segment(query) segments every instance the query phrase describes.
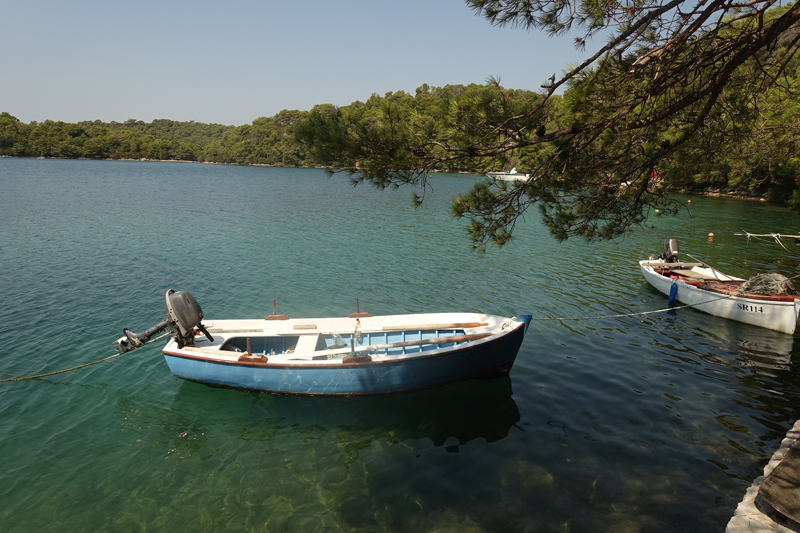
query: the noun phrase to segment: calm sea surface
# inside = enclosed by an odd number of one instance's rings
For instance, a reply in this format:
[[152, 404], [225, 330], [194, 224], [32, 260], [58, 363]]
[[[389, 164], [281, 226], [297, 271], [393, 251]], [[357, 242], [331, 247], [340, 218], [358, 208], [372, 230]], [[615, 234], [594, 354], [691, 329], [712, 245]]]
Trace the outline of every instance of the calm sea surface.
[[48, 378], [0, 384], [0, 525], [4, 533], [39, 531], [220, 531], [697, 532], [722, 531], [739, 501], [800, 414], [800, 376], [793, 337], [736, 324], [687, 309], [631, 317], [560, 321], [550, 319], [638, 313], [667, 307], [666, 298], [644, 282], [635, 261], [661, 251], [663, 238], [678, 237], [681, 249], [732, 274], [747, 277], [766, 269], [797, 276], [800, 247], [748, 240], [733, 233], [800, 233], [800, 215], [754, 202], [688, 197], [690, 207], [677, 218], [653, 218], [654, 227], [611, 243], [554, 242], [531, 211], [509, 246], [480, 255], [470, 251], [462, 222], [449, 217], [449, 198], [471, 186], [479, 177], [438, 175], [423, 209], [412, 209], [409, 190], [379, 192], [315, 170], [134, 162], [35, 160], [0, 158], [0, 379], [60, 370], [113, 355], [112, 342], [126, 326], [138, 332], [162, 319], [165, 291], [190, 290], [209, 319], [266, 317], [275, 298], [278, 312], [297, 317], [348, 315], [359, 307], [374, 314], [473, 310], [510, 316], [529, 311], [535, 317], [510, 376], [394, 396], [343, 398], [277, 396], [211, 388], [174, 379], [160, 353], [161, 342], [97, 365]]

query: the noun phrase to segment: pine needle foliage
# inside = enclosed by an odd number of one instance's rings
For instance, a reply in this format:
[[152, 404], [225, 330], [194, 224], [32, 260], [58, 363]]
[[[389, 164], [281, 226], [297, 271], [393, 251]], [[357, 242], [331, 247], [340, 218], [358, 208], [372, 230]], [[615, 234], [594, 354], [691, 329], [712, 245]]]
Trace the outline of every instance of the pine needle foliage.
[[[562, 240], [577, 236], [591, 241], [615, 238], [644, 223], [653, 209], [675, 214], [680, 207], [667, 196], [672, 187], [687, 182], [681, 164], [691, 159], [693, 169], [701, 166], [757, 187], [759, 170], [798, 157], [797, 137], [776, 126], [781, 120], [779, 104], [796, 95], [800, 9], [798, 2], [782, 6], [775, 0], [699, 0], [693, 3], [677, 0], [466, 0], [467, 6], [494, 25], [520, 27], [556, 35], [577, 31], [576, 47], [583, 49], [601, 30], [609, 39], [578, 65], [544, 83], [539, 94], [522, 98], [490, 79], [485, 86], [455, 94], [439, 109], [442, 128], [426, 129], [420, 117], [387, 104], [372, 120], [356, 120], [347, 108], [312, 113], [295, 131], [317, 161], [349, 173], [355, 183], [369, 182], [378, 187], [416, 185], [415, 202], [422, 202], [429, 172], [467, 161], [491, 159], [500, 167], [510, 161], [523, 161], [533, 178], [512, 183], [480, 183], [453, 201], [453, 215], [469, 219], [468, 230], [473, 246], [480, 249], [491, 243], [503, 245], [510, 241], [517, 220], [535, 204], [554, 238]], [[747, 155], [740, 164], [731, 164], [731, 150], [744, 149]], [[563, 90], [563, 102], [555, 93]]]

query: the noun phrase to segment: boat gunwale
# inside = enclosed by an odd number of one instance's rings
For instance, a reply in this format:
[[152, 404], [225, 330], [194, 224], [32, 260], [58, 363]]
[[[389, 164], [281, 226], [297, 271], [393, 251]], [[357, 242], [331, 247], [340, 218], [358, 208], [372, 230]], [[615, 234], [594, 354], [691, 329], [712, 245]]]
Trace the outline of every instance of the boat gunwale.
[[[701, 291], [724, 295], [732, 299], [763, 301], [772, 302], [780, 304], [793, 304], [795, 300], [800, 299], [800, 292], [793, 295], [779, 295], [775, 296], [744, 294], [735, 294], [720, 288], [708, 287], [708, 281], [703, 280], [699, 280], [695, 282], [684, 278], [678, 278], [677, 281], [681, 281], [688, 287]], [[655, 266], [642, 264], [649, 261], [640, 261], [640, 265], [644, 272], [653, 276], [671, 281], [663, 272], [659, 272]], [[714, 281], [711, 283], [741, 283], [747, 280], [736, 278], [729, 280], [720, 280]]]
[[[163, 355], [212, 363], [216, 363], [228, 365], [270, 368], [302, 368], [323, 369], [344, 369], [377, 365], [399, 364], [448, 355], [460, 350], [468, 350], [479, 345], [494, 342], [516, 331], [521, 327], [524, 329], [525, 323], [521, 322], [515, 327], [500, 331], [487, 337], [468, 342], [464, 344], [451, 346], [417, 354], [402, 354], [407, 356], [384, 356], [380, 359], [345, 363], [341, 362], [334, 363], [322, 362], [306, 358], [303, 363], [272, 363], [268, 358], [267, 362], [225, 360], [207, 356], [201, 356], [182, 352], [168, 351], [167, 347], [175, 342], [171, 339], [162, 350]], [[387, 360], [386, 357], [403, 357], [398, 359]], [[299, 359], [287, 359], [281, 360], [298, 361]]]
[[738, 298], [747, 300], [766, 301], [784, 303], [793, 303], [795, 299], [800, 299], [800, 294], [790, 295], [777, 295], [773, 296], [763, 295], [741, 294], [736, 294], [721, 288], [708, 287], [704, 282], [704, 286], [694, 285], [697, 289], [715, 293], [728, 295], [734, 298]]

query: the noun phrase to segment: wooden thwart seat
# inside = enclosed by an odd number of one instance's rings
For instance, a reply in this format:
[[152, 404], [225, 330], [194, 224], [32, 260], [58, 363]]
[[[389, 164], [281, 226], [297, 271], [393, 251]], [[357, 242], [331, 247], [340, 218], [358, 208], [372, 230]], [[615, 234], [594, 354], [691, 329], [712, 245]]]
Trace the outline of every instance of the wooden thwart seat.
[[646, 267], [649, 267], [661, 269], [683, 269], [687, 268], [690, 269], [694, 267], [706, 267], [705, 263], [692, 263], [680, 262], [674, 263], [652, 262], [645, 262], [641, 264]]
[[720, 278], [712, 276], [707, 276], [697, 272], [691, 270], [679, 269], [672, 269], [671, 272], [676, 275], [681, 276], [693, 280], [702, 280], [704, 281], [719, 280]]

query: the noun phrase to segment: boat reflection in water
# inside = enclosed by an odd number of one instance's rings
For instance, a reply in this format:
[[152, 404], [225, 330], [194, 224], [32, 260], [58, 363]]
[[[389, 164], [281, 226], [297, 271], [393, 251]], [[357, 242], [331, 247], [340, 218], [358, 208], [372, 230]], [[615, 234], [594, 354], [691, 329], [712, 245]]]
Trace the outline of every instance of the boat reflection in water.
[[791, 355], [793, 347], [793, 339], [792, 335], [720, 318], [697, 311], [688, 309], [678, 311], [681, 318], [687, 321], [699, 336], [712, 342], [716, 345], [722, 344], [730, 356], [725, 358], [717, 349], [708, 355], [713, 358], [714, 362], [725, 366], [748, 368], [755, 374], [767, 377], [776, 377], [776, 372], [789, 370], [791, 363]]
[[124, 425], [137, 427], [161, 425], [156, 441], [167, 447], [168, 455], [182, 462], [199, 453], [204, 456], [215, 451], [205, 444], [222, 428], [229, 436], [238, 437], [237, 453], [278, 451], [308, 444], [316, 449], [315, 453], [342, 454], [345, 465], [355, 462], [359, 451], [379, 440], [390, 446], [412, 440], [428, 439], [436, 447], [444, 446], [447, 452], [458, 452], [460, 447], [476, 439], [492, 442], [505, 438], [520, 419], [520, 412], [513, 398], [510, 376], [466, 381], [433, 389], [404, 394], [344, 397], [279, 396], [268, 394], [217, 390], [189, 382], [182, 383], [170, 408], [160, 408], [130, 399], [123, 399], [118, 403], [119, 419]]

